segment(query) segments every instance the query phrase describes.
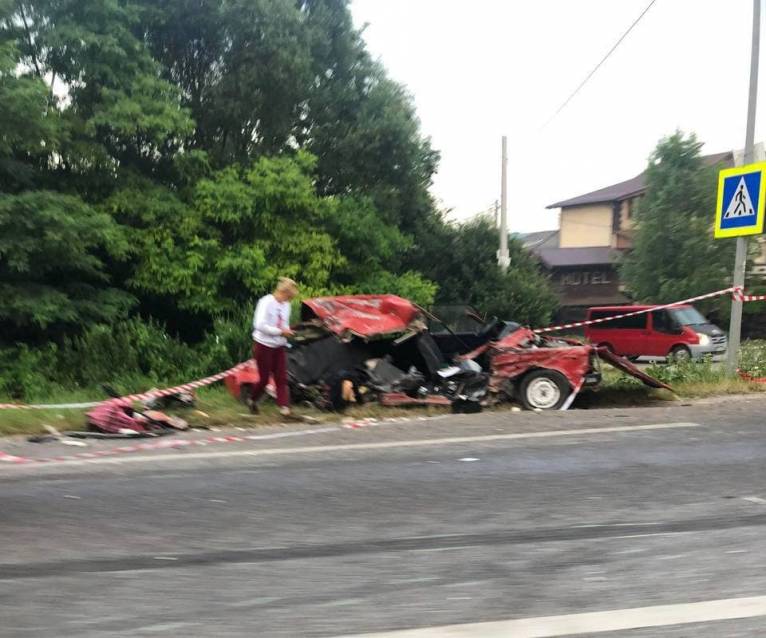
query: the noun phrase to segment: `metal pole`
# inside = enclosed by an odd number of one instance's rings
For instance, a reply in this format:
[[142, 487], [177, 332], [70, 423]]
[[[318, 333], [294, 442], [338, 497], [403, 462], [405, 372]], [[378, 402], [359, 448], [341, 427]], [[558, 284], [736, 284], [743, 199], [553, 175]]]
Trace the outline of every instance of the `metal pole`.
[[[761, 0], [753, 0], [753, 14], [751, 58], [748, 109], [743, 164], [747, 165], [753, 161], [753, 154], [758, 81]], [[732, 303], [727, 363], [727, 369], [730, 374], [735, 374], [737, 370], [741, 337], [742, 307], [742, 301], [735, 298]], [[733, 286], [744, 288], [745, 280], [747, 256], [747, 238], [738, 236], [736, 248], [735, 265], [733, 277]]]
[[507, 136], [502, 136], [502, 167], [501, 190], [500, 233], [500, 248], [498, 254], [498, 263], [501, 269], [505, 272], [510, 264], [508, 248], [507, 204]]

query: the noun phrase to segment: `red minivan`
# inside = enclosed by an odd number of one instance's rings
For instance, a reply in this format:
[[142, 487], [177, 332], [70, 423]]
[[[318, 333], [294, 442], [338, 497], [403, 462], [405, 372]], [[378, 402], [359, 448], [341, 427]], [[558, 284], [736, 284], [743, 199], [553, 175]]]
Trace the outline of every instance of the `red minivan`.
[[[723, 355], [727, 348], [727, 335], [691, 305], [679, 305], [671, 308], [663, 309], [586, 326], [584, 335], [591, 343], [607, 347], [615, 353], [632, 359], [644, 356], [672, 358], [676, 360], [696, 359], [708, 355]], [[606, 306], [590, 308], [587, 313], [587, 320], [600, 319], [648, 309], [652, 306]]]

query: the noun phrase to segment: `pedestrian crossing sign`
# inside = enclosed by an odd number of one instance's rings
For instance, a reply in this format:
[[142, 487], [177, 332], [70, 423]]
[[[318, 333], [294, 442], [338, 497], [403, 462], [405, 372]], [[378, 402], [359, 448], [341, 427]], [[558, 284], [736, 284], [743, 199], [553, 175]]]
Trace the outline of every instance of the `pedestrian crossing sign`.
[[766, 171], [766, 162], [721, 170], [719, 176], [715, 234], [715, 238], [724, 238], [760, 234], [764, 229], [764, 207], [766, 203], [766, 181], [763, 176]]

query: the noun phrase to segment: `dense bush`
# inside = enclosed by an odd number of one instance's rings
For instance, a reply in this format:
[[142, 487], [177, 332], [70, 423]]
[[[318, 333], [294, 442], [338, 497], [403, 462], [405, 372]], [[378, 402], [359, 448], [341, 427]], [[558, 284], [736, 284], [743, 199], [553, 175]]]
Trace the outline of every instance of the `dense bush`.
[[281, 274], [297, 279], [304, 295], [363, 292], [400, 294], [420, 303], [471, 303], [504, 317], [543, 324], [555, 303], [548, 282], [516, 242], [511, 243], [513, 266], [507, 275], [497, 269], [492, 223], [449, 225], [437, 210], [429, 190], [439, 157], [420, 129], [411, 96], [373, 59], [352, 19], [348, 0], [239, 0], [190, 3], [186, 0], [0, 0], [0, 269], [0, 393], [19, 398], [39, 398], [60, 388], [90, 388], [105, 381], [125, 389], [186, 379], [228, 366], [247, 355], [252, 300], [268, 291]]
[[112, 326], [100, 325], [92, 326], [79, 337], [66, 340], [60, 347], [52, 344], [32, 350], [24, 344], [0, 350], [0, 395], [26, 401], [43, 401], [51, 394], [66, 389], [89, 389], [97, 399], [100, 384], [108, 384], [123, 392], [145, 390], [151, 387], [188, 381], [225, 369], [249, 356], [249, 315], [244, 313], [245, 322], [222, 318], [215, 322], [215, 330], [194, 347], [170, 335], [157, 323], [134, 318]]
[[752, 340], [743, 342], [740, 357], [740, 369], [745, 372], [755, 377], [766, 378], [766, 341], [760, 340]]
[[646, 373], [671, 386], [680, 383], [691, 383], [714, 382], [720, 381], [727, 376], [725, 366], [713, 363], [709, 357], [699, 361], [691, 361], [670, 362], [663, 364], [653, 364], [647, 368]]

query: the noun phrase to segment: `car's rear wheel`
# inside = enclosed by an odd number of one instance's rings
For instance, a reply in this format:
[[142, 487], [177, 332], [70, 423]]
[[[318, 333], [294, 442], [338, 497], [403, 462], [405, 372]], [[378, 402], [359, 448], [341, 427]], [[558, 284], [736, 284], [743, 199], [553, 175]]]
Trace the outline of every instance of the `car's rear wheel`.
[[668, 357], [670, 361], [678, 363], [690, 361], [692, 357], [691, 352], [687, 346], [681, 345], [677, 345], [672, 348]]
[[568, 381], [561, 373], [551, 370], [537, 370], [525, 376], [520, 385], [519, 392], [519, 398], [524, 408], [532, 410], [555, 410], [560, 408], [566, 400], [570, 392], [570, 387]]

